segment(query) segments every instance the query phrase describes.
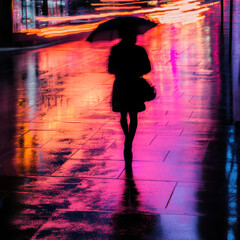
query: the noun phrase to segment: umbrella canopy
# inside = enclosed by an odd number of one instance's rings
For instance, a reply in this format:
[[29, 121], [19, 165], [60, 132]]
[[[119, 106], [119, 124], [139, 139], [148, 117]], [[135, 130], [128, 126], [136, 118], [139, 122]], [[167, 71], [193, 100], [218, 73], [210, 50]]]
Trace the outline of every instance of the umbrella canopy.
[[100, 41], [111, 41], [115, 39], [120, 38], [120, 36], [119, 32], [124, 30], [129, 31], [134, 30], [136, 34], [143, 34], [149, 30], [150, 29], [156, 26], [157, 24], [149, 20], [142, 18], [132, 16], [128, 16], [126, 17], [118, 17], [107, 21], [101, 24], [88, 36], [87, 41], [91, 42]]

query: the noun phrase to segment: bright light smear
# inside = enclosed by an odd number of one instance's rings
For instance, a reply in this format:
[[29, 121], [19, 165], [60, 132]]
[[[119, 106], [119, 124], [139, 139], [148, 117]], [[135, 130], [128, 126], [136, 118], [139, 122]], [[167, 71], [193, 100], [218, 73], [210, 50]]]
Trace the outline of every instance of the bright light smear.
[[139, 9], [142, 7], [138, 6], [106, 6], [108, 7], [103, 7], [95, 8], [96, 11], [105, 11], [120, 10], [126, 10], [135, 9]]
[[61, 36], [79, 33], [82, 32], [88, 32], [93, 30], [100, 24], [105, 21], [99, 21], [101, 22], [94, 23], [90, 23], [82, 24], [71, 26], [51, 27], [50, 27], [39, 29], [31, 29], [22, 31], [22, 33], [26, 33], [27, 35], [31, 35], [35, 34], [40, 37], [50, 38], [53, 37]]
[[112, 6], [114, 5], [114, 6], [129, 5], [137, 4], [141, 3], [141, 4], [145, 3], [149, 3], [149, 1], [140, 1], [142, 2], [137, 1], [133, 1], [129, 2], [120, 2], [122, 3], [118, 2], [116, 3], [115, 1], [113, 5], [113, 2], [97, 3], [91, 3], [91, 6], [110, 6], [108, 5]]
[[199, 20], [204, 18], [205, 17], [201, 14], [204, 12], [209, 10], [209, 4], [201, 4], [201, 2], [199, 1], [183, 0], [178, 2], [168, 3], [163, 5], [160, 7], [164, 10], [165, 9], [170, 11], [161, 12], [161, 13], [157, 12], [148, 14], [146, 15], [151, 19], [157, 21], [161, 23], [177, 23], [186, 24], [198, 21]]
[[56, 17], [36, 17], [36, 20], [40, 22], [57, 22], [62, 23], [72, 21], [90, 20], [94, 20], [94, 19], [98, 20], [102, 18], [111, 17], [113, 17], [117, 15], [130, 15], [134, 13], [132, 12], [109, 12], [109, 13], [91, 14], [86, 14], [78, 16], [74, 16]]
[[[212, 3], [208, 4], [201, 4], [201, 1], [182, 0], [177, 2], [164, 4], [160, 7], [156, 7], [136, 10], [137, 6], [131, 11], [115, 12], [111, 12], [96, 14], [89, 14], [78, 16], [56, 17], [36, 17], [37, 22], [48, 22], [49, 24], [56, 23], [67, 23], [77, 21], [89, 21], [93, 20], [96, 22], [90, 23], [84, 23], [76, 25], [61, 26], [57, 26], [49, 27], [38, 29], [29, 29], [20, 32], [29, 35], [35, 34], [38, 36], [47, 38], [63, 36], [75, 34], [83, 32], [89, 32], [95, 29], [101, 23], [112, 17], [128, 15], [139, 15], [150, 19], [156, 22], [163, 24], [171, 24], [175, 23], [186, 24], [194, 22], [204, 18], [203, 12], [208, 11], [210, 5], [218, 4], [219, 2]], [[106, 6], [105, 9], [115, 9], [115, 7]], [[97, 10], [104, 9], [102, 8], [97, 8]]]
[[117, 0], [116, 2], [112, 0], [101, 0], [101, 3], [112, 3], [125, 2], [135, 2], [139, 3], [141, 1], [136, 1], [132, 0], [134, 1], [124, 0]]

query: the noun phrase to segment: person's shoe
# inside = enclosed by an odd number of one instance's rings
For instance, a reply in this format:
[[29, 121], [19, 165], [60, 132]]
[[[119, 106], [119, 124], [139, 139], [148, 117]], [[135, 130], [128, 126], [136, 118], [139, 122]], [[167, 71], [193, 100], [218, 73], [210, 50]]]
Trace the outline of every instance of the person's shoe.
[[133, 177], [133, 175], [132, 164], [128, 163], [125, 162], [125, 170], [127, 179], [132, 179]]
[[125, 168], [127, 173], [132, 171], [132, 153], [131, 149], [127, 148], [126, 149], [125, 147], [124, 152]]

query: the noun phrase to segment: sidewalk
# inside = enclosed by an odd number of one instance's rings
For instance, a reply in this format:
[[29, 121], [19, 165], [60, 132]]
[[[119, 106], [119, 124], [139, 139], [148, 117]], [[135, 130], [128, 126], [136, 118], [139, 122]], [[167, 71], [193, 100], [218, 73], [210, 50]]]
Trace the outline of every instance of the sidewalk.
[[139, 123], [133, 147], [133, 179], [126, 176], [123, 157], [123, 134], [120, 127], [118, 114], [112, 112], [109, 104], [114, 77], [107, 73], [107, 61], [112, 43], [97, 43], [91, 44], [82, 40], [5, 56], [7, 67], [1, 70], [2, 81], [0, 91], [1, 112], [0, 163], [0, 188], [1, 230], [3, 239], [103, 239], [205, 240], [238, 239], [238, 212], [239, 208], [238, 173], [239, 152], [237, 145], [239, 133], [231, 123], [231, 106], [227, 98], [230, 91], [227, 58], [222, 54], [226, 46], [222, 44], [220, 36], [220, 5], [215, 5], [206, 14], [204, 19], [188, 24], [162, 24], [138, 39], [138, 44], [146, 48], [152, 64], [152, 72], [145, 77], [157, 88], [157, 99], [147, 104], [147, 110], [139, 114]]

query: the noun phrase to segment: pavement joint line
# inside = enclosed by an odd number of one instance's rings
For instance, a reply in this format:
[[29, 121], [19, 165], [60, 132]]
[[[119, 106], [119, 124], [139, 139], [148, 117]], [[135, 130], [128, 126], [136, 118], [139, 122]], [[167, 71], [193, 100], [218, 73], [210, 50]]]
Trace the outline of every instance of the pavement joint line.
[[50, 131], [57, 132], [57, 130], [53, 129], [33, 129], [35, 128], [28, 130], [30, 131]]
[[[94, 209], [84, 210], [73, 208], [74, 209], [60, 208], [56, 208], [54, 212], [56, 211], [60, 212], [64, 211], [65, 212], [76, 212], [74, 211], [81, 212], [100, 213], [109, 213], [116, 212], [116, 210], [115, 209], [111, 210], [106, 210]], [[145, 213], [153, 215], [159, 215], [162, 213], [158, 213], [154, 214], [156, 213], [149, 211], [136, 211], [139, 213]], [[184, 214], [177, 214], [180, 215], [186, 215]], [[174, 214], [170, 214], [171, 215], [176, 215]], [[165, 214], [165, 215], [169, 215], [169, 214]], [[196, 215], [191, 215], [194, 216]], [[164, 210], [163, 208], [162, 210]]]
[[123, 173], [125, 170], [125, 168], [124, 168], [117, 178], [118, 179], [120, 179], [120, 177]]
[[179, 136], [181, 136], [184, 130], [184, 128], [183, 128], [180, 133]]
[[53, 171], [50, 175], [50, 176], [60, 169], [71, 157], [73, 154], [69, 156], [64, 163], [57, 168], [56, 167], [55, 171]]
[[116, 144], [116, 140], [115, 140], [105, 149], [108, 150], [115, 142]]
[[170, 152], [170, 150], [169, 150], [163, 160], [164, 163], [165, 161], [168, 156]]
[[210, 137], [207, 142], [206, 146], [202, 154], [201, 159], [201, 161], [202, 163], [205, 157], [205, 155], [209, 146], [210, 142]]
[[[33, 120], [39, 117], [43, 117], [45, 115], [39, 114], [38, 114], [26, 122], [29, 123], [33, 121]], [[41, 118], [40, 120], [43, 122], [44, 122]]]
[[[153, 212], [149, 211], [138, 211], [136, 212], [141, 213], [153, 215], [157, 215], [161, 216], [162, 215], [179, 216], [185, 216], [194, 217], [198, 216], [202, 217], [206, 216], [205, 214], [191, 213], [185, 214], [187, 213], [174, 213], [169, 211], [171, 210], [167, 210], [162, 208], [157, 211]], [[48, 221], [52, 218], [54, 214], [57, 214], [57, 212], [74, 212], [91, 213], [112, 213], [117, 211], [115, 209], [111, 210], [107, 210], [93, 209], [85, 210], [73, 208], [74, 209], [61, 208], [57, 207], [53, 212], [52, 214], [47, 221]]]
[[98, 133], [107, 123], [106, 123], [102, 125], [97, 131], [92, 134], [94, 135], [92, 135], [83, 143], [86, 143]]
[[[20, 176], [10, 175], [3, 175], [0, 177], [24, 178], [29, 178], [33, 179], [40, 178], [64, 178], [80, 180], [87, 180], [85, 179], [94, 180], [112, 180], [117, 181], [115, 180], [122, 181], [126, 180], [126, 178], [109, 178], [111, 177], [105, 178], [97, 177], [85, 176], [87, 177], [81, 176], [82, 177], [74, 176], [57, 176], [47, 175], [49, 176], [43, 175], [38, 176], [34, 175], [24, 175]], [[176, 181], [174, 180], [169, 180], [151, 179], [145, 179], [135, 178], [134, 181], [145, 182], [159, 182], [172, 183], [176, 183]], [[184, 181], [178, 180], [177, 183], [188, 184], [202, 184], [200, 185], [207, 184], [212, 184], [216, 182], [210, 181]], [[65, 183], [68, 184], [76, 184], [74, 183]], [[53, 185], [52, 183], [49, 185]], [[187, 185], [186, 187], [188, 187]]]
[[32, 130], [30, 129], [28, 130], [22, 134], [17, 137], [18, 138], [26, 134]]
[[[100, 159], [90, 158], [73, 158], [69, 159], [69, 160], [77, 162], [75, 161], [99, 161], [97, 162], [102, 161], [104, 161], [109, 162], [107, 161], [112, 162], [124, 162], [124, 160], [122, 159], [104, 159], [100, 158], [102, 159], [98, 158]], [[141, 162], [143, 161], [139, 161], [137, 162]]]
[[189, 120], [192, 116], [194, 111], [193, 110], [188, 118]]
[[45, 147], [43, 146], [50, 142], [53, 138], [52, 136], [50, 139], [40, 146], [40, 148]]
[[[19, 176], [13, 175], [1, 175], [1, 177], [21, 178], [29, 178], [33, 179], [40, 178], [65, 178], [67, 177], [66, 176], [62, 176], [42, 175], [17, 175]], [[123, 181], [127, 179], [123, 178], [106, 178], [94, 177], [86, 176], [88, 177], [80, 176], [82, 177], [74, 176], [67, 176], [69, 179], [84, 180], [88, 179], [91, 180], [114, 180], [114, 181], [118, 180], [119, 181]], [[169, 180], [147, 179], [135, 179], [134, 181], [153, 182], [164, 182], [171, 183], [175, 183], [177, 182], [173, 180]], [[191, 184], [212, 184], [215, 182], [211, 181], [183, 181], [179, 180], [178, 183]], [[76, 184], [74, 183], [64, 183], [67, 184]]]
[[189, 104], [192, 100], [193, 98], [193, 97], [192, 95], [191, 97], [188, 101]]
[[[79, 151], [79, 149], [76, 149], [74, 153], [70, 154], [70, 156], [66, 159], [68, 160], [75, 154], [77, 154], [75, 153]], [[75, 148], [70, 148], [73, 149]]]
[[165, 207], [166, 210], [170, 202], [174, 192], [177, 186], [178, 182], [179, 181], [177, 181], [171, 194]]
[[[117, 162], [117, 161], [120, 162], [124, 162], [124, 160], [122, 159], [106, 159], [100, 158], [102, 159], [98, 158], [78, 158], [70, 157], [72, 158], [67, 160], [76, 161], [96, 161]], [[139, 163], [161, 163], [161, 161], [156, 161], [158, 160], [153, 161], [149, 160], [140, 160], [134, 159], [134, 161], [132, 162]], [[166, 155], [164, 159], [167, 157]], [[167, 151], [170, 152], [170, 151], [171, 150]], [[168, 153], [167, 154], [168, 156]]]
[[157, 133], [150, 142], [149, 145], [151, 145], [154, 140], [155, 140], [158, 135]]
[[[120, 178], [118, 179], [119, 178], [115, 177], [110, 178], [112, 177], [108, 177], [102, 178], [104, 177], [100, 178], [102, 177], [87, 176], [78, 176], [80, 177], [74, 176], [57, 176], [51, 175], [48, 177], [57, 177], [62, 178], [60, 177], [64, 178], [68, 178], [79, 179], [88, 179], [95, 180], [93, 179], [106, 180], [121, 180]], [[123, 169], [122, 171], [124, 171]]]
[[78, 151], [79, 153], [80, 149], [77, 149], [75, 153], [71, 155], [71, 157], [67, 160], [72, 160], [73, 155], [75, 155]]

